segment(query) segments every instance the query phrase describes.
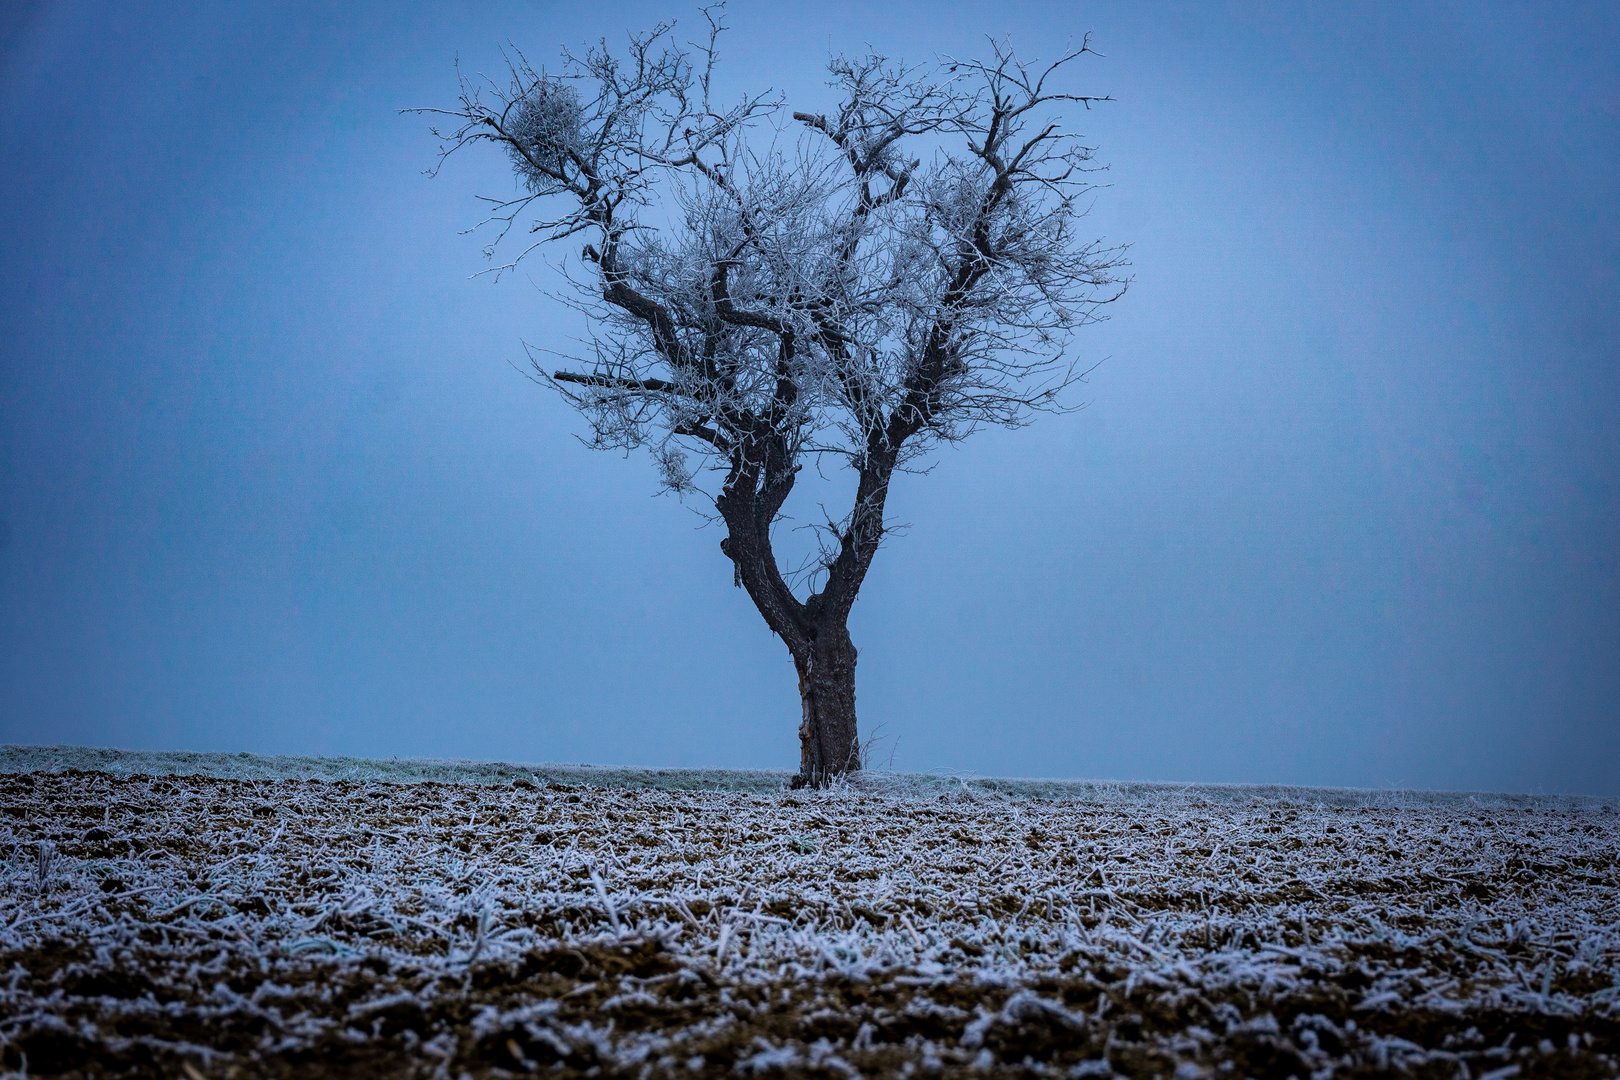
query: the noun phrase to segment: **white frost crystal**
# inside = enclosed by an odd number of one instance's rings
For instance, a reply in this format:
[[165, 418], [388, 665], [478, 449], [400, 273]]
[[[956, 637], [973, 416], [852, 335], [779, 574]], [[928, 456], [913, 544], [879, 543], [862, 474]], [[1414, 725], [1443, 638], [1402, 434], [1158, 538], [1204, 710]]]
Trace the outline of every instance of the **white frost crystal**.
[[356, 766], [343, 781], [255, 778], [244, 765], [234, 778], [0, 772], [0, 1067], [44, 1076], [72, 1061], [160, 1061], [175, 1076], [328, 1051], [400, 1075], [483, 1076], [534, 1068], [644, 1077], [807, 1070], [848, 1075], [978, 1067], [1009, 1075], [1217, 1075], [1274, 1070], [1276, 1075], [1441, 1068], [1444, 1075], [1616, 1075], [1620, 1016], [1620, 815], [1604, 802], [1551, 805], [1300, 792], [1265, 797], [1219, 789], [1126, 789], [1061, 798], [1004, 797], [961, 783], [871, 776], [819, 793], [658, 790], [671, 777], [620, 771], [612, 788], [554, 785], [530, 771], [504, 783], [381, 783]]

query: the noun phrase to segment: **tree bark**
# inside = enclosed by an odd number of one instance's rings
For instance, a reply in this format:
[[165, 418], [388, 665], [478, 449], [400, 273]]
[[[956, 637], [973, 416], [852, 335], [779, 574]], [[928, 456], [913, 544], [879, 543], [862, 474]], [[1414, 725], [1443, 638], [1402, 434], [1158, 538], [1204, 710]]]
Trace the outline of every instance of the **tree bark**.
[[823, 787], [833, 778], [861, 769], [855, 705], [855, 672], [857, 653], [846, 627], [840, 624], [819, 627], [808, 648], [794, 657], [799, 677], [803, 716], [799, 731], [801, 742], [801, 765], [792, 787]]
[[823, 787], [833, 778], [861, 769], [854, 686], [857, 653], [847, 629], [847, 620], [866, 572], [882, 538], [884, 503], [897, 452], [882, 443], [883, 431], [872, 434], [875, 447], [863, 461], [854, 510], [840, 538], [839, 554], [827, 565], [827, 579], [822, 589], [801, 603], [783, 577], [771, 546], [770, 528], [793, 485], [796, 470], [785, 467], [787, 456], [778, 436], [774, 442], [760, 440], [770, 452], [751, 459], [743, 452], [759, 445], [743, 443], [733, 450], [732, 472], [715, 504], [729, 530], [719, 546], [734, 565], [734, 582], [747, 591], [769, 627], [784, 641], [795, 663], [801, 688], [801, 765], [793, 787]]

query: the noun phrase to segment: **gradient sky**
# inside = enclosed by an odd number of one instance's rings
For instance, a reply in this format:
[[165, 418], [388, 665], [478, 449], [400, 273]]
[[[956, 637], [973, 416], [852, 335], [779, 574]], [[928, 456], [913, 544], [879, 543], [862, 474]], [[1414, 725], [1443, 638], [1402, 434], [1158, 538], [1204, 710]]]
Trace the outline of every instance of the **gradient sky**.
[[[1041, 56], [1090, 30], [1100, 57], [1076, 68], [1074, 90], [1115, 96], [1081, 125], [1112, 170], [1090, 221], [1097, 235], [1131, 243], [1136, 282], [1109, 321], [1078, 336], [1076, 355], [1101, 360], [1076, 414], [978, 436], [896, 487], [890, 506], [910, 528], [879, 555], [853, 617], [862, 728], [879, 725], [896, 768], [989, 774], [1620, 794], [1620, 8], [1592, 5], [763, 4], [738, 0], [723, 47], [727, 88], [780, 87], [796, 108], [823, 102], [827, 50], [975, 54], [988, 32]], [[9, 4], [0, 36], [0, 742], [792, 769], [799, 709], [791, 661], [733, 581], [714, 529], [657, 489], [650, 462], [582, 448], [577, 417], [507, 363], [578, 328], [541, 294], [546, 267], [493, 284], [481, 270], [477, 196], [510, 193], [511, 175], [494, 154], [460, 156], [430, 181], [436, 142], [404, 107], [453, 104], [455, 68], [494, 71], [509, 39], [534, 59], [695, 9], [643, 4], [478, 3]]]

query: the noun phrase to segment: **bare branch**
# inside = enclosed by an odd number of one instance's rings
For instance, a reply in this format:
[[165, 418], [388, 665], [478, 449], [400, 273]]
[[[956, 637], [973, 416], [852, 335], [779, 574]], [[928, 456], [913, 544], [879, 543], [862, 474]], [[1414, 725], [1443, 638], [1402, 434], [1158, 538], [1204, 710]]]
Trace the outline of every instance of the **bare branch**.
[[[984, 425], [1019, 426], [1042, 412], [1065, 411], [1063, 392], [1086, 375], [1065, 353], [1074, 331], [1098, 318], [1128, 285], [1124, 249], [1080, 236], [1088, 199], [1098, 188], [1093, 151], [1066, 123], [1061, 111], [1108, 100], [1062, 86], [1091, 40], [1042, 65], [1024, 62], [1005, 41], [990, 40], [987, 57], [912, 68], [876, 54], [829, 60], [836, 108], [788, 114], [778, 97], [757, 94], [723, 106], [713, 97], [724, 11], [708, 7], [698, 40], [678, 48], [667, 23], [613, 51], [604, 44], [564, 56], [556, 73], [534, 69], [514, 48], [505, 82], [461, 77], [460, 108], [438, 112], [460, 124], [445, 135], [441, 158], [473, 143], [492, 142], [507, 156], [522, 191], [513, 198], [490, 201], [491, 258], [520, 217], [535, 213], [531, 245], [492, 271], [508, 270], [537, 246], [589, 232], [556, 297], [588, 316], [592, 337], [573, 370], [534, 369], [588, 419], [592, 445], [652, 449], [664, 485], [682, 495], [697, 491], [687, 451], [724, 476], [715, 506], [729, 528], [727, 555], [771, 626], [794, 648], [813, 639], [812, 621], [847, 613], [885, 532], [884, 507], [894, 471], [918, 469], [934, 446], [966, 438]], [[840, 460], [856, 474], [856, 502], [831, 529], [808, 599], [795, 598], [772, 553], [771, 534], [805, 459]]]

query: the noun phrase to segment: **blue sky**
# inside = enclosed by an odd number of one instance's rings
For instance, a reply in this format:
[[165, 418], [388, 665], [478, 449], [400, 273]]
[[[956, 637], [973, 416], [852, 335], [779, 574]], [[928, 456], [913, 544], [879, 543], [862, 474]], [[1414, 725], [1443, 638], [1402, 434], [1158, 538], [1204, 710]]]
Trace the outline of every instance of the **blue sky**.
[[[1108, 321], [1075, 339], [1076, 356], [1102, 360], [1076, 414], [978, 436], [896, 489], [890, 507], [910, 528], [879, 555], [853, 618], [862, 724], [896, 737], [895, 767], [1007, 774], [1620, 794], [1620, 181], [1620, 15], [1603, 5], [756, 4], [733, 3], [721, 72], [729, 89], [780, 87], [795, 107], [823, 102], [826, 53], [871, 46], [911, 60], [976, 51], [988, 32], [1040, 56], [1089, 31], [1102, 54], [1075, 71], [1076, 90], [1115, 97], [1082, 125], [1111, 169], [1090, 221], [1097, 235], [1131, 244], [1135, 284]], [[453, 104], [454, 66], [493, 71], [508, 40], [534, 58], [696, 10], [639, 3], [585, 6], [470, 4], [26, 5], [8, 8], [0, 52], [0, 276], [0, 742], [793, 768], [798, 699], [790, 660], [732, 581], [714, 530], [657, 490], [649, 461], [586, 451], [575, 416], [507, 363], [578, 328], [542, 295], [544, 266], [496, 284], [482, 277], [475, 196], [512, 190], [501, 160], [468, 154], [428, 180], [436, 143], [407, 107]]]

